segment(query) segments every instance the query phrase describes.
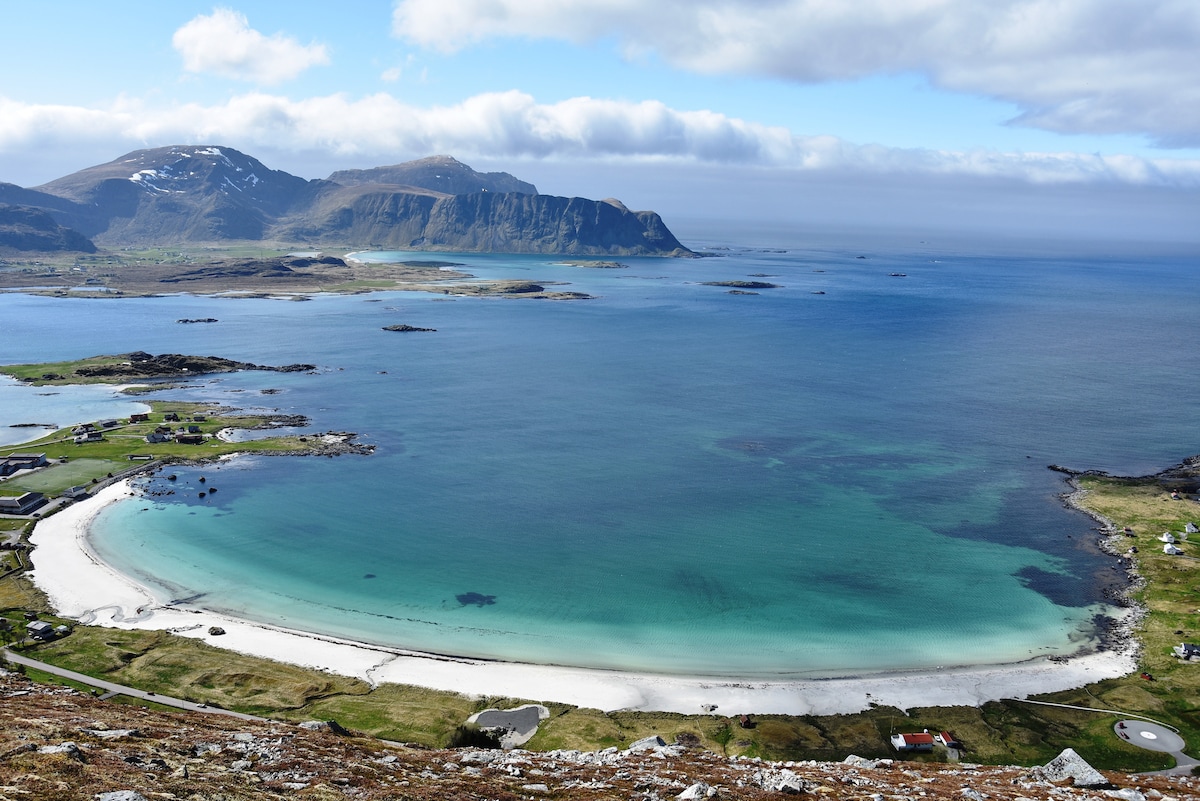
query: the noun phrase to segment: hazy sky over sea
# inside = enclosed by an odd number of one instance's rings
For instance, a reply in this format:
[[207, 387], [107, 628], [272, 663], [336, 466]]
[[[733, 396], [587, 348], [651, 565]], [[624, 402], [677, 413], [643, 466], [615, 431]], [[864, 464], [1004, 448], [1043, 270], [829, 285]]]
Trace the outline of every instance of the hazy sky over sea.
[[51, 4], [3, 4], [0, 21], [8, 35], [0, 57], [0, 181], [32, 186], [142, 147], [176, 144], [226, 144], [307, 179], [323, 177], [336, 168], [377, 166], [445, 152], [479, 169], [510, 171], [548, 193], [615, 198], [671, 216], [938, 225], [1191, 240], [1200, 238], [1200, 9], [1194, 0], [487, 0], [364, 0], [292, 4], [247, 0], [230, 3], [68, 0]]

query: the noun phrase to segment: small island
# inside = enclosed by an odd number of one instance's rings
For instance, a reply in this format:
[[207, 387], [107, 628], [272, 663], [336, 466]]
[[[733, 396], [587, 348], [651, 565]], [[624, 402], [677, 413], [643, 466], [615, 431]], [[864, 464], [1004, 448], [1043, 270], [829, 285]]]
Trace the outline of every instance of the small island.
[[593, 260], [579, 259], [581, 260], [565, 260], [556, 263], [563, 265], [584, 268], [605, 269], [627, 269], [628, 265], [618, 262], [613, 261]]
[[740, 289], [764, 289], [779, 288], [779, 285], [768, 282], [758, 281], [732, 280], [722, 281], [701, 282], [702, 285], [709, 286], [730, 287]]
[[6, 374], [33, 386], [105, 383], [121, 384], [133, 381], [197, 376], [205, 374], [224, 373], [246, 370], [281, 372], [309, 372], [317, 369], [311, 364], [295, 364], [275, 367], [242, 362], [211, 356], [193, 356], [177, 354], [152, 355], [143, 350], [125, 354], [95, 356], [68, 362], [0, 366], [0, 374]]
[[381, 330], [393, 332], [436, 332], [437, 329], [412, 326], [405, 324], [396, 324], [383, 327]]

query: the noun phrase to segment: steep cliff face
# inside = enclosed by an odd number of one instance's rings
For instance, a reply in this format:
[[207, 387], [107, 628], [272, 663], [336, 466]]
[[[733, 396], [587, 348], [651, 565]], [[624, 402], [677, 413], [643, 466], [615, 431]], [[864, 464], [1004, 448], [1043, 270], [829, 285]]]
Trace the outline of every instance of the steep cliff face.
[[0, 184], [0, 203], [7, 197], [30, 199], [63, 225], [75, 228], [105, 247], [273, 239], [352, 246], [591, 255], [689, 255], [654, 212], [631, 212], [618, 202], [538, 195], [534, 186], [505, 173], [479, 173], [449, 157], [440, 156], [388, 167], [334, 173], [331, 180], [308, 181], [267, 167], [255, 159], [230, 148], [211, 146], [177, 146], [132, 152], [106, 164], [94, 166], [28, 191]]
[[441, 196], [435, 193], [403, 190], [397, 187], [372, 185], [353, 187], [331, 187], [324, 191], [316, 202], [302, 214], [281, 223], [273, 234], [279, 238], [315, 241], [327, 240], [353, 244], [364, 247], [406, 248], [422, 237], [432, 208]]
[[542, 195], [484, 193], [443, 198], [434, 205], [422, 239], [414, 244], [431, 249], [591, 255], [596, 254], [639, 255], [684, 252], [684, 248], [653, 212], [631, 212], [610, 202]]
[[684, 255], [688, 252], [654, 212], [631, 212], [616, 202], [516, 193], [484, 193], [449, 195], [405, 187], [366, 185], [326, 190], [309, 211], [272, 231], [275, 238], [345, 241], [367, 247], [473, 252], [511, 252], [586, 255]]

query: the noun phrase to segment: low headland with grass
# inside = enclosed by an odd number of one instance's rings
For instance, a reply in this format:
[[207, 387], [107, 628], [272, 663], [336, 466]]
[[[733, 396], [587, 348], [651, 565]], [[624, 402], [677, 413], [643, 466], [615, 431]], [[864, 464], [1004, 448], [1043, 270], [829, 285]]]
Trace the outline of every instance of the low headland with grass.
[[[1173, 647], [1200, 637], [1196, 621], [1200, 608], [1200, 549], [1180, 538], [1178, 556], [1163, 553], [1162, 532], [1185, 533], [1188, 523], [1200, 521], [1200, 460], [1192, 460], [1162, 473], [1137, 479], [1071, 472], [1069, 502], [1100, 520], [1097, 535], [1131, 577], [1127, 601], [1144, 611], [1134, 623], [1141, 645], [1137, 672], [1072, 690], [1020, 700], [993, 701], [980, 706], [894, 708], [875, 705], [855, 714], [787, 716], [721, 709], [703, 715], [587, 709], [533, 698], [474, 697], [401, 684], [377, 684], [236, 653], [166, 632], [74, 625], [70, 635], [45, 643], [22, 638], [25, 612], [37, 612], [43, 621], [67, 625], [23, 573], [34, 553], [0, 568], [0, 616], [9, 622], [0, 634], [22, 653], [45, 662], [148, 691], [287, 721], [330, 720], [364, 735], [437, 747], [453, 743], [470, 714], [488, 708], [542, 702], [552, 713], [524, 748], [535, 750], [619, 748], [653, 734], [726, 754], [773, 759], [839, 760], [852, 753], [867, 757], [898, 757], [888, 743], [892, 733], [949, 730], [966, 746], [965, 761], [989, 764], [1040, 764], [1070, 746], [1097, 768], [1144, 772], [1173, 766], [1172, 756], [1138, 748], [1116, 737], [1112, 726], [1123, 717], [1148, 718], [1179, 730], [1193, 753], [1200, 750], [1200, 664], [1175, 657]], [[77, 445], [67, 429], [1, 452], [44, 452], [54, 465], [19, 481], [14, 487], [51, 493], [131, 467], [130, 456], [193, 460], [240, 452], [309, 453], [324, 445], [321, 438], [290, 436], [232, 444], [214, 435], [223, 428], [261, 425], [264, 421], [204, 405], [154, 401], [147, 421], [120, 424], [99, 442]], [[144, 438], [171, 414], [200, 419], [203, 444], [147, 443]], [[0, 520], [0, 533], [27, 542], [32, 520]], [[939, 762], [950, 758], [945, 750], [903, 758]]]

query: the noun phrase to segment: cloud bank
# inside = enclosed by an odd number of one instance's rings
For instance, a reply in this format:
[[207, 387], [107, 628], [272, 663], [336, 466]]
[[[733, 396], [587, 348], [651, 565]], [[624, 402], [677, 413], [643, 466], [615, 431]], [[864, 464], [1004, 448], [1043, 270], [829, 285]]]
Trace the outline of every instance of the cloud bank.
[[652, 101], [638, 103], [580, 97], [553, 104], [539, 104], [528, 94], [514, 91], [474, 96], [457, 105], [427, 109], [406, 105], [387, 93], [352, 99], [340, 94], [299, 100], [258, 92], [239, 95], [220, 105], [185, 104], [159, 109], [128, 98], [106, 108], [29, 104], [0, 98], [0, 153], [52, 146], [105, 145], [116, 155], [129, 149], [170, 144], [215, 143], [252, 151], [256, 148], [298, 152], [318, 151], [361, 160], [365, 166], [439, 153], [468, 157], [721, 165], [914, 176], [929, 175], [1000, 177], [1041, 184], [1098, 182], [1150, 186], [1200, 187], [1200, 161], [1063, 153], [1007, 153], [987, 150], [957, 151], [859, 146], [831, 136], [798, 136], [783, 128], [761, 125], [709, 111], [680, 111]]
[[210, 15], [197, 16], [176, 31], [172, 40], [173, 46], [182, 57], [185, 70], [194, 73], [212, 73], [223, 77], [267, 85], [273, 85], [294, 78], [311, 67], [330, 63], [326, 46], [318, 44], [303, 45], [295, 40], [278, 34], [268, 37], [251, 28], [247, 19], [243, 14], [227, 9], [218, 8]]
[[1190, 0], [886, 0], [656, 0], [457, 0], [397, 0], [392, 27], [397, 36], [424, 47], [450, 52], [493, 37], [555, 38], [581, 43], [615, 36], [630, 58], [653, 52], [675, 67], [705, 74], [731, 73], [760, 75], [800, 82], [851, 80], [874, 74], [919, 73], [941, 88], [987, 96], [1016, 104], [1024, 111], [1012, 122], [1064, 133], [1144, 133], [1164, 147], [1200, 147], [1200, 3]]

